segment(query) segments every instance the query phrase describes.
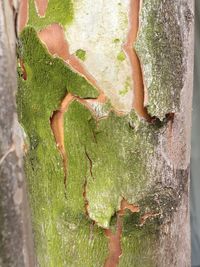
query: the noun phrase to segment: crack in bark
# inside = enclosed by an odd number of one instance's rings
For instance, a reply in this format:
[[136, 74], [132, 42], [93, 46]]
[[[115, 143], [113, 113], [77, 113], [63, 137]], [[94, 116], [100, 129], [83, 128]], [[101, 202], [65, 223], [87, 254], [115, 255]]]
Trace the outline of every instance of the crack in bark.
[[[91, 106], [89, 106], [86, 100], [75, 96], [70, 93], [68, 93], [65, 97], [61, 103], [59, 110], [54, 111], [50, 119], [50, 124], [52, 131], [54, 137], [56, 142], [56, 145], [63, 159], [64, 180], [64, 184], [66, 189], [67, 173], [67, 153], [65, 148], [64, 139], [64, 115], [68, 108], [71, 103], [76, 100], [77, 101], [85, 106], [91, 110]], [[92, 171], [92, 161], [89, 156], [85, 148], [85, 154], [90, 164], [90, 173], [92, 178], [94, 179]], [[98, 98], [95, 99], [98, 103]], [[94, 99], [90, 99], [93, 100], [95, 100]]]
[[134, 85], [134, 94], [133, 107], [138, 115], [143, 118], [150, 122], [152, 117], [148, 114], [147, 109], [144, 105], [144, 86], [143, 75], [141, 65], [139, 59], [135, 50], [133, 46], [137, 38], [137, 36], [139, 25], [140, 0], [130, 0], [130, 4], [129, 21], [130, 28], [127, 37], [127, 41], [124, 43], [123, 48], [130, 62], [132, 70], [132, 78]]
[[104, 267], [116, 267], [119, 263], [120, 256], [122, 255], [121, 241], [123, 226], [123, 218], [126, 209], [130, 210], [133, 213], [139, 212], [140, 211], [140, 207], [137, 205], [127, 203], [129, 202], [123, 198], [121, 202], [120, 210], [117, 212], [117, 216], [116, 231], [114, 234], [111, 230], [112, 229], [105, 229], [105, 234], [106, 236], [109, 240], [109, 254], [105, 262]]
[[67, 154], [65, 149], [64, 140], [64, 114], [72, 101], [74, 100], [74, 96], [70, 93], [66, 95], [61, 104], [60, 109], [56, 111], [54, 111], [52, 116], [50, 119], [50, 123], [51, 127], [56, 143], [57, 147], [60, 152], [63, 159], [64, 180], [64, 184], [66, 189], [67, 173]]
[[19, 64], [21, 68], [22, 72], [22, 76], [23, 80], [27, 80], [27, 75], [26, 68], [25, 68], [23, 60], [20, 58], [19, 59]]
[[106, 229], [105, 232], [106, 237], [109, 239], [109, 255], [105, 262], [104, 267], [116, 267], [119, 263], [119, 259], [122, 254], [121, 244], [121, 240], [122, 230], [123, 225], [121, 216], [118, 213], [117, 216], [117, 223], [116, 232], [114, 233], [112, 233], [111, 229]]
[[159, 213], [147, 212], [149, 213], [146, 213], [141, 217], [139, 226], [142, 227], [146, 222], [149, 218], [154, 218], [160, 216], [161, 215], [160, 211]]
[[83, 194], [84, 204], [86, 216], [89, 217], [89, 214], [88, 209], [89, 203], [87, 197], [87, 192], [86, 194], [87, 190], [87, 177], [85, 177], [85, 181], [83, 187], [84, 191], [83, 189]]
[[92, 173], [93, 163], [87, 151], [86, 152], [86, 147], [85, 149], [85, 154], [87, 159], [88, 159], [90, 167], [90, 174], [93, 179], [94, 179], [93, 172]]

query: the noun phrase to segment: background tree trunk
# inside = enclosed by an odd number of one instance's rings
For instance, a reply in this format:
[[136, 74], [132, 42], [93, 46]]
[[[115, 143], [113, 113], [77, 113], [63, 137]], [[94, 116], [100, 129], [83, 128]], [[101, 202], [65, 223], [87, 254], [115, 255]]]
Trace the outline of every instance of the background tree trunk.
[[[17, 99], [19, 120], [25, 132], [25, 169], [27, 177], [38, 266], [110, 266], [143, 266], [147, 267], [158, 266], [190, 266], [190, 240], [188, 194], [193, 63], [193, 1], [136, 0], [124, 1], [82, 1], [58, 0], [42, 1], [25, 0], [21, 2], [18, 26], [20, 33], [18, 52], [18, 81], [19, 87]], [[2, 162], [5, 164], [15, 152], [11, 142], [2, 151]], [[8, 125], [6, 132], [11, 136], [18, 131]], [[6, 82], [15, 81], [11, 76]], [[19, 199], [19, 191], [14, 199]], [[5, 123], [12, 123], [11, 119]], [[22, 211], [17, 214], [22, 216]], [[4, 192], [3, 196], [9, 196]]]
[[15, 51], [16, 43], [16, 39], [14, 27], [14, 7], [12, 8], [8, 1], [1, 0], [0, 3], [0, 266], [5, 267], [11, 267], [34, 266], [33, 247], [31, 225], [27, 201], [22, 160], [23, 155], [22, 148], [23, 141], [22, 132], [18, 123], [16, 110], [15, 97], [17, 85], [16, 80], [16, 55]]

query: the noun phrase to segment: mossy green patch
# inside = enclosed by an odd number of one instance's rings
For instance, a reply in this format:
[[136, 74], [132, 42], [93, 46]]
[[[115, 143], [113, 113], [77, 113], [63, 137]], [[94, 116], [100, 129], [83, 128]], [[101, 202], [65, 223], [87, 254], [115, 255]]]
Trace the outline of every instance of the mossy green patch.
[[153, 267], [157, 266], [156, 263], [156, 251], [158, 243], [158, 231], [159, 227], [157, 223], [155, 223], [155, 219], [149, 222], [143, 226], [139, 226], [140, 221], [139, 214], [132, 214], [129, 212], [127, 212], [123, 219], [123, 229], [121, 243], [123, 255], [120, 259], [119, 263], [119, 267], [127, 267], [125, 266], [138, 267], [142, 266], [149, 267]]
[[126, 58], [125, 54], [122, 50], [117, 56], [117, 60], [122, 61], [124, 61]]
[[[79, 199], [75, 198], [73, 208], [63, 185], [64, 174], [62, 159], [56, 146], [50, 125], [50, 118], [54, 110], [58, 109], [61, 101], [68, 91], [75, 94], [86, 97], [96, 97], [98, 92], [82, 77], [75, 73], [59, 59], [52, 58], [40, 42], [34, 30], [28, 27], [22, 33], [20, 37], [21, 46], [20, 51], [20, 55], [23, 59], [27, 73], [27, 81], [22, 80], [20, 71], [18, 83], [19, 87], [17, 98], [18, 112], [20, 121], [24, 128], [27, 135], [27, 142], [29, 147], [28, 152], [25, 158], [25, 169], [28, 180], [28, 184], [34, 230], [37, 257], [40, 265], [45, 267], [66, 266], [93, 266], [94, 260], [99, 267], [103, 265], [107, 250], [107, 241], [101, 229], [95, 226], [93, 230], [90, 230], [91, 221], [86, 218], [84, 207], [84, 200], [82, 196], [84, 182], [75, 181], [74, 196], [78, 191]], [[95, 233], [94, 238], [90, 236]], [[96, 259], [97, 254], [99, 259]]]
[[[45, 90], [45, 99], [49, 98], [48, 99], [49, 103], [49, 108], [50, 112], [56, 109], [63, 98], [67, 92], [69, 92], [80, 97], [87, 97], [94, 98], [98, 96], [98, 92], [93, 86], [88, 83], [86, 79], [71, 70], [72, 69], [59, 58], [53, 58], [42, 44], [37, 36], [36, 31], [31, 27], [26, 27], [24, 31], [21, 33], [20, 38], [21, 47], [20, 56], [23, 60], [25, 64], [26, 69], [31, 73], [31, 78], [32, 83], [38, 92], [38, 98]], [[57, 99], [57, 105], [52, 105], [52, 100], [54, 104]], [[30, 77], [28, 74], [28, 81]]]
[[[54, 267], [77, 266], [84, 267], [103, 266], [108, 253], [107, 246], [107, 239], [102, 230], [98, 225], [105, 228], [109, 227], [111, 218], [120, 209], [120, 202], [123, 197], [130, 203], [139, 202], [151, 193], [155, 180], [151, 178], [153, 169], [148, 165], [154, 154], [159, 130], [156, 125], [150, 125], [139, 120], [134, 112], [125, 116], [119, 116], [112, 111], [106, 118], [99, 120], [93, 117], [92, 112], [77, 101], [72, 102], [64, 116], [65, 146], [68, 160], [67, 165], [67, 186], [66, 191], [63, 183], [64, 177], [62, 158], [56, 146], [50, 125], [50, 118], [53, 112], [58, 109], [63, 98], [68, 92], [83, 98], [94, 98], [98, 96], [97, 90], [88, 83], [86, 79], [76, 73], [59, 58], [53, 58], [38, 38], [35, 29], [28, 27], [20, 34], [20, 43], [19, 56], [23, 59], [27, 74], [27, 81], [23, 80], [19, 71], [19, 87], [17, 99], [19, 119], [25, 130], [29, 147], [25, 160], [25, 169], [28, 180], [28, 184], [35, 237], [36, 251], [39, 265], [43, 267]], [[150, 247], [147, 255], [151, 255], [153, 246], [156, 242], [156, 236], [155, 229], [150, 227], [138, 229], [132, 215], [130, 213], [125, 216], [122, 243], [125, 253], [120, 262], [120, 266], [126, 267], [130, 265], [140, 267], [141, 263], [149, 267], [153, 266], [146, 258], [141, 262], [139, 258], [143, 250]], [[63, 6], [61, 1], [50, 1], [45, 19], [36, 17], [34, 3], [30, 0], [30, 16], [29, 25], [33, 25], [38, 30], [53, 22], [65, 25], [70, 21], [69, 17], [64, 19], [62, 13], [53, 11], [53, 3]], [[85, 215], [85, 201], [89, 203], [88, 209], [89, 217]], [[127, 91], [128, 85], [128, 79], [124, 87]], [[111, 109], [109, 102], [104, 105]], [[144, 243], [139, 241], [144, 237]], [[69, 1], [63, 1], [64, 3], [72, 3]], [[92, 220], [97, 221], [94, 226]], [[51, 12], [56, 14], [50, 16]]]
[[37, 13], [35, 5], [34, 0], [29, 0], [29, 18], [28, 25], [33, 26], [36, 30], [40, 30], [53, 23], [58, 23], [64, 26], [65, 26], [71, 23], [73, 19], [74, 12], [73, 5], [73, 1], [71, 0], [49, 0], [48, 3], [48, 7], [46, 12], [45, 17], [39, 17]]
[[[38, 261], [41, 266], [81, 266], [97, 266], [102, 267], [107, 256], [107, 240], [102, 230], [96, 226], [93, 227], [91, 219], [95, 220], [101, 227], [108, 227], [112, 216], [119, 209], [121, 197], [125, 198], [131, 203], [135, 202], [148, 193], [149, 178], [148, 169], [146, 165], [147, 160], [154, 152], [156, 127], [139, 121], [134, 113], [121, 117], [112, 112], [104, 119], [96, 121], [89, 110], [75, 100], [71, 105], [65, 115], [65, 143], [68, 159], [68, 174], [66, 192], [63, 184], [64, 174], [61, 156], [56, 146], [49, 122], [52, 112], [58, 108], [61, 101], [68, 91], [83, 97], [97, 97], [97, 92], [84, 78], [77, 75], [59, 59], [52, 58], [39, 40], [36, 33], [32, 28], [28, 27], [22, 32], [20, 42], [21, 42], [20, 55], [23, 59], [27, 73], [26, 82], [19, 76], [19, 89], [17, 99], [19, 117], [28, 137], [29, 149], [25, 159], [25, 167], [28, 183], [35, 236], [36, 250]], [[86, 218], [84, 206], [86, 199], [90, 202], [88, 209], [90, 218]], [[83, 196], [84, 191], [86, 195], [85, 200]]]
[[86, 59], [86, 51], [82, 49], [78, 49], [75, 54], [76, 54], [77, 57], [83, 61], [87, 60]]
[[125, 85], [124, 89], [120, 90], [119, 93], [121, 96], [125, 96], [131, 88], [131, 81], [130, 77], [127, 77], [126, 82], [125, 80]]
[[140, 17], [140, 27], [136, 44], [135, 45], [136, 50], [141, 60], [144, 72], [144, 77], [148, 92], [148, 110], [151, 115], [156, 116], [163, 120], [165, 114], [179, 110], [180, 98], [180, 94], [183, 84], [183, 47], [182, 38], [180, 30], [180, 24], [177, 17], [177, 4], [173, 2], [158, 0], [151, 0], [153, 1], [144, 0], [142, 6]]
[[133, 114], [134, 119], [129, 115], [121, 117], [111, 112], [106, 119], [102, 119], [97, 122], [93, 117], [90, 111], [77, 102], [73, 102], [68, 109], [68, 111], [65, 115], [65, 143], [68, 154], [68, 194], [78, 201], [80, 196], [74, 194], [73, 190], [75, 181], [79, 180], [87, 182], [86, 193], [89, 204], [88, 210], [91, 219], [95, 221], [101, 226], [105, 228], [109, 227], [110, 220], [113, 215], [120, 207], [120, 202], [123, 197], [132, 203], [139, 201], [140, 197], [145, 194], [145, 187], [148, 191], [149, 182], [148, 176], [148, 167], [145, 163], [149, 160], [144, 158], [152, 155], [156, 139], [153, 133], [155, 126], [150, 126], [147, 124], [140, 122], [136, 129], [133, 130], [130, 125], [132, 120], [137, 120], [136, 116]]
[[119, 40], [121, 39], [117, 38], [112, 41], [116, 44], [117, 44], [121, 41]]

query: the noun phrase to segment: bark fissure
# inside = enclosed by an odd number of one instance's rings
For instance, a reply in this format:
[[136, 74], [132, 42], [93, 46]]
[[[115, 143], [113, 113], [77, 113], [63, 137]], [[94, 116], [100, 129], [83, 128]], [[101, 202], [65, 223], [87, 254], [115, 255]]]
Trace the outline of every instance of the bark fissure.
[[119, 259], [122, 254], [121, 241], [122, 229], [123, 225], [121, 216], [118, 213], [117, 216], [116, 231], [114, 234], [111, 229], [107, 229], [105, 230], [105, 234], [109, 241], [109, 245], [108, 246], [109, 250], [109, 254], [108, 257], [105, 262], [104, 267], [116, 267], [119, 263]]
[[134, 86], [134, 94], [133, 107], [138, 115], [143, 118], [150, 122], [151, 121], [151, 117], [148, 113], [146, 108], [144, 105], [144, 93], [145, 95], [144, 88], [144, 83], [142, 70], [139, 58], [138, 57], [136, 51], [133, 46], [136, 40], [139, 27], [139, 18], [140, 4], [140, 0], [132, 0], [130, 1], [129, 22], [129, 31], [127, 36], [127, 40], [124, 45], [123, 48], [130, 62], [132, 70], [132, 78]]
[[122, 256], [123, 252], [121, 246], [121, 240], [123, 228], [123, 217], [127, 209], [131, 211], [132, 213], [136, 213], [140, 211], [140, 207], [137, 205], [127, 203], [129, 202], [123, 198], [121, 202], [120, 210], [117, 212], [116, 217], [117, 215], [116, 230], [114, 234], [111, 229], [105, 229], [105, 234], [109, 241], [109, 245], [108, 246], [109, 250], [109, 254], [108, 257], [105, 262], [104, 267], [114, 267], [118, 266], [120, 257]]
[[67, 95], [63, 100], [61, 104], [60, 109], [56, 111], [54, 111], [52, 116], [50, 119], [50, 123], [51, 127], [56, 143], [56, 145], [62, 156], [63, 160], [64, 180], [64, 184], [66, 188], [67, 174], [67, 155], [64, 143], [64, 114], [72, 101], [74, 100], [74, 96], [70, 95], [72, 94], [67, 94]]
[[93, 164], [92, 160], [89, 155], [87, 151], [86, 152], [86, 147], [85, 149], [85, 153], [86, 157], [89, 162], [89, 166], [90, 172], [91, 177], [94, 179], [92, 168], [93, 168]]
[[85, 181], [83, 187], [84, 191], [83, 189], [83, 194], [84, 204], [86, 216], [89, 217], [89, 213], [88, 210], [89, 203], [87, 197], [87, 177], [85, 177]]
[[24, 65], [23, 61], [20, 57], [19, 62], [19, 66], [21, 67], [22, 75], [23, 80], [27, 80], [27, 74], [26, 69]]

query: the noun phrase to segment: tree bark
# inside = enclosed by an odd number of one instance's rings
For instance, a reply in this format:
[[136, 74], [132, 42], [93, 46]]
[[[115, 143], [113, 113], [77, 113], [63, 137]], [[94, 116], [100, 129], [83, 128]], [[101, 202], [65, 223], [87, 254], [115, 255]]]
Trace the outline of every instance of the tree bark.
[[1, 0], [0, 3], [0, 185], [0, 266], [5, 267], [11, 267], [34, 266], [33, 247], [31, 225], [29, 214], [26, 189], [24, 178], [23, 163], [22, 159], [23, 155], [22, 149], [23, 139], [17, 117], [15, 97], [17, 87], [16, 74], [16, 54], [15, 50], [16, 44], [16, 39], [14, 25], [14, 16], [13, 12], [14, 8], [6, 1]]
[[[25, 146], [25, 170], [27, 178], [37, 262], [39, 266], [100, 266], [111, 267], [146, 266], [179, 267], [190, 266], [190, 239], [188, 198], [189, 176], [191, 114], [193, 65], [193, 23], [194, 4], [185, 0], [173, 1], [158, 0], [98, 1], [82, 0], [78, 1], [62, 0], [39, 1], [23, 0], [19, 10], [18, 30], [20, 34], [18, 50], [18, 86], [17, 103], [19, 120], [26, 136]], [[2, 162], [6, 163], [15, 152], [11, 142], [3, 150]], [[12, 127], [10, 119], [6, 130], [7, 137]], [[16, 80], [11, 77], [5, 81], [12, 82]], [[8, 104], [11, 99], [7, 92]], [[4, 57], [9, 53], [3, 53]]]

